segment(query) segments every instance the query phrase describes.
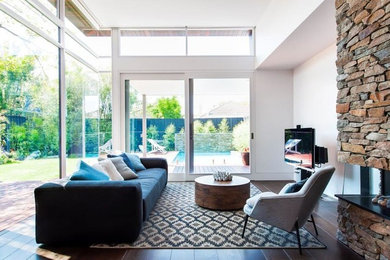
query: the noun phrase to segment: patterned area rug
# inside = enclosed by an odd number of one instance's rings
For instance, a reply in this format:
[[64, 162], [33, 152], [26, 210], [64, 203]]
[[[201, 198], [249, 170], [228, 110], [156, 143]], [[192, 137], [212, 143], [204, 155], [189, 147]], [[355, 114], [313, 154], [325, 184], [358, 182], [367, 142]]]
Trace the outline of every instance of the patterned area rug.
[[[297, 248], [296, 233], [289, 233], [256, 220], [252, 218], [249, 218], [244, 238], [240, 238], [244, 222], [244, 211], [214, 211], [203, 208], [194, 203], [194, 182], [177, 182], [175, 183], [169, 183], [154, 208], [144, 226], [138, 239], [133, 244], [123, 244], [109, 245], [99, 244], [92, 246], [100, 248], [112, 247], [117, 248]], [[307, 231], [304, 229], [300, 229], [302, 248], [327, 248]], [[255, 186], [251, 184], [251, 196], [260, 192]]]

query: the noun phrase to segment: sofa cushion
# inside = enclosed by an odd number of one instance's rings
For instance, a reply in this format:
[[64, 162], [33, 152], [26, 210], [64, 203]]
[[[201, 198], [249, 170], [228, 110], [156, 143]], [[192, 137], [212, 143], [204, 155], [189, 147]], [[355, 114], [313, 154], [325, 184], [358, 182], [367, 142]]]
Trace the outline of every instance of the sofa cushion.
[[116, 181], [123, 181], [124, 179], [117, 169], [116, 168], [112, 161], [109, 159], [104, 159], [106, 160], [101, 160], [100, 159], [99, 164], [104, 170], [110, 178], [111, 180]]
[[142, 192], [143, 204], [143, 220], [146, 221], [150, 213], [157, 201], [166, 185], [167, 174], [165, 169], [157, 168], [151, 168], [138, 172], [138, 178], [133, 180], [129, 180], [129, 182], [136, 182], [140, 183]]
[[131, 163], [130, 159], [128, 157], [125, 153], [123, 153], [119, 155], [109, 154], [106, 156], [111, 159], [112, 158], [114, 158], [121, 157], [125, 163], [131, 170], [135, 172], [135, 171], [132, 166]]
[[122, 157], [113, 157], [115, 158], [110, 158], [110, 159], [115, 166], [115, 167], [125, 180], [128, 180], [138, 178], [137, 174], [134, 173], [125, 163]]
[[102, 172], [97, 170], [83, 161], [80, 161], [79, 170], [74, 173], [73, 174], [70, 178], [70, 180], [100, 180], [102, 181], [109, 180], [109, 178], [106, 174]]
[[135, 172], [138, 171], [145, 170], [146, 168], [141, 161], [141, 160], [138, 155], [129, 153], [123, 153], [119, 155], [108, 154], [108, 158], [122, 157], [125, 163], [129, 168]]
[[166, 170], [161, 168], [151, 168], [141, 171], [137, 172], [138, 178], [141, 179], [147, 179], [151, 178], [156, 180], [158, 181], [157, 184], [158, 185], [160, 190], [163, 190], [166, 185], [167, 179], [167, 177]]
[[137, 180], [141, 185], [142, 194], [143, 202], [143, 221], [147, 220], [148, 217], [159, 197], [160, 197], [161, 191], [160, 187], [157, 180], [150, 178], [146, 178], [141, 180]]
[[[145, 166], [142, 163], [138, 155], [134, 154], [126, 153], [124, 153], [125, 157], [127, 157], [130, 163], [130, 168], [135, 171], [139, 171], [146, 170]], [[124, 157], [123, 155], [120, 156]]]

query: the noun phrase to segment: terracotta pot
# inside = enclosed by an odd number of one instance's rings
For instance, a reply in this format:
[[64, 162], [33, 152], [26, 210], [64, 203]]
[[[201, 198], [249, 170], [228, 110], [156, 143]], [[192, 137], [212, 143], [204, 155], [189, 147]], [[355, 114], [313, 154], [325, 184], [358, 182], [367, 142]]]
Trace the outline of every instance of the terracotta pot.
[[242, 160], [242, 161], [245, 166], [249, 166], [249, 152], [241, 152]]

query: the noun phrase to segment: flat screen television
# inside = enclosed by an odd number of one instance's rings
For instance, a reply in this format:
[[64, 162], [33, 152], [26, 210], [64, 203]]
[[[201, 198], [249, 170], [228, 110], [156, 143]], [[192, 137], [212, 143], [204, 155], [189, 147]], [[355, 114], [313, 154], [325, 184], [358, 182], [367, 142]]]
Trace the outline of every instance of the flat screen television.
[[284, 159], [286, 163], [309, 171], [314, 171], [315, 167], [315, 155], [314, 157], [315, 149], [315, 130], [312, 128], [297, 128], [293, 129], [285, 129]]

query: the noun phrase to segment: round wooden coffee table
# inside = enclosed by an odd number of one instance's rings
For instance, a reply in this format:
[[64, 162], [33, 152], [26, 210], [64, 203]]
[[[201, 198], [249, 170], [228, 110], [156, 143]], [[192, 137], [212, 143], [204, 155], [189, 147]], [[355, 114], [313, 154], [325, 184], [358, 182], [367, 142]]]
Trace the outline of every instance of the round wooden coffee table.
[[233, 176], [232, 181], [215, 181], [212, 175], [199, 177], [195, 179], [195, 203], [202, 207], [210, 209], [219, 210], [234, 210], [241, 209], [245, 206], [246, 201], [250, 196], [250, 181], [248, 178], [237, 176]]

